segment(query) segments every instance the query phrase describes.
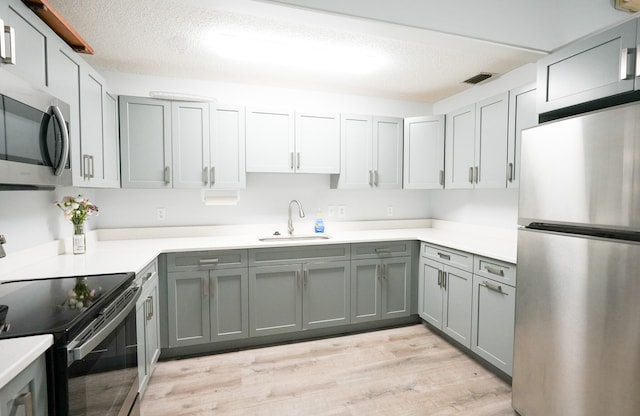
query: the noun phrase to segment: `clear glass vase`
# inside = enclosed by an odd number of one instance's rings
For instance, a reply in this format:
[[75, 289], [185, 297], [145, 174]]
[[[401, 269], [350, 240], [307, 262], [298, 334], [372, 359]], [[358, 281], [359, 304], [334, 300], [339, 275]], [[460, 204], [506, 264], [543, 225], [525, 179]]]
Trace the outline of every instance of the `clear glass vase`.
[[84, 223], [77, 223], [79, 224], [74, 223], [73, 248], [73, 254], [84, 254], [86, 251], [86, 239], [84, 229]]

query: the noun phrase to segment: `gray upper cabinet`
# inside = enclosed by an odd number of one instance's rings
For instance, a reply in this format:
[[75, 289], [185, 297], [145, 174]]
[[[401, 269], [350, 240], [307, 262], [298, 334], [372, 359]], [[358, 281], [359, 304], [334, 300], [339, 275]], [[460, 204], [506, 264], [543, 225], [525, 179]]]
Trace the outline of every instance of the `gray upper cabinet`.
[[209, 154], [209, 187], [213, 189], [242, 189], [246, 187], [245, 150], [245, 111], [243, 107], [225, 106], [211, 104], [211, 115], [210, 119], [211, 131]]
[[287, 110], [281, 110], [247, 109], [246, 114], [246, 172], [268, 172], [283, 173], [294, 172], [296, 164], [295, 145], [295, 120], [293, 111]]
[[399, 118], [350, 115], [342, 114], [341, 119], [342, 152], [341, 159], [341, 168], [339, 177], [332, 179], [332, 187], [343, 189], [364, 189], [368, 188], [395, 189], [402, 189], [403, 173], [402, 163], [403, 159], [403, 119]]
[[209, 149], [210, 137], [209, 114], [209, 104], [204, 102], [195, 102], [195, 103], [175, 101], [171, 103], [171, 131], [172, 153], [172, 180], [174, 188], [201, 188], [208, 184], [210, 179], [209, 166]]
[[538, 61], [538, 112], [543, 113], [638, 89], [637, 77], [640, 73], [636, 63], [637, 28], [638, 20], [634, 19], [613, 28], [582, 39], [563, 47]]
[[453, 189], [492, 188], [506, 188], [508, 125], [508, 92], [499, 95], [482, 101], [447, 115], [446, 144], [446, 188]]
[[404, 119], [404, 189], [442, 189], [444, 185], [444, 159], [445, 137], [445, 120], [443, 115], [424, 117], [413, 117]]
[[14, 30], [10, 33], [2, 34], [7, 37], [7, 48], [12, 44], [16, 47], [10, 54], [16, 63], [12, 65], [3, 65], [3, 68], [13, 73], [37, 87], [44, 89], [49, 86], [47, 67], [47, 43], [57, 38], [53, 33], [29, 8], [19, 1], [3, 1], [0, 11], [0, 18], [4, 20], [4, 25]]
[[295, 171], [302, 173], [314, 173], [335, 174], [340, 173], [340, 118], [338, 114], [326, 113], [312, 113], [296, 112], [295, 119]]
[[533, 84], [509, 91], [509, 124], [508, 141], [507, 164], [507, 188], [515, 188], [519, 187], [520, 151], [521, 136], [523, 130], [538, 125], [538, 115], [536, 105], [536, 86]]
[[171, 131], [171, 102], [147, 98], [119, 96], [120, 137], [121, 141], [121, 175], [123, 188], [170, 188], [172, 184], [171, 170], [172, 166]]

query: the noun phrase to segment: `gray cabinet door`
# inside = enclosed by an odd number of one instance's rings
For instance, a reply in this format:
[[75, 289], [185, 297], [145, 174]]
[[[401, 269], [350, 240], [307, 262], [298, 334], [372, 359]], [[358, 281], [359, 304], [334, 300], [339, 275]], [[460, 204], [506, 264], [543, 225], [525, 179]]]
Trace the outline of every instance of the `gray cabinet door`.
[[381, 294], [381, 319], [410, 316], [411, 262], [411, 257], [385, 258], [382, 263], [383, 272], [383, 276], [381, 280], [382, 287]]
[[81, 134], [81, 146], [80, 150], [82, 159], [82, 175], [84, 182], [83, 186], [88, 185], [95, 181], [100, 182], [104, 179], [103, 160], [103, 86], [101, 81], [88, 72], [84, 68], [81, 70], [80, 87], [80, 110], [82, 119], [80, 120]]
[[473, 275], [473, 292], [472, 327], [471, 350], [509, 375], [512, 375], [515, 310], [515, 288], [511, 286], [476, 275]]
[[159, 290], [157, 277], [151, 283], [151, 290], [145, 301], [145, 316], [146, 322], [145, 329], [146, 355], [147, 359], [146, 366], [150, 375], [153, 367], [158, 360], [160, 355], [160, 341], [159, 318]]
[[371, 177], [373, 158], [373, 121], [371, 116], [353, 115], [347, 115], [343, 114], [341, 117], [341, 162], [340, 175], [337, 183], [331, 185], [341, 189], [366, 189], [372, 187]]
[[211, 104], [211, 115], [210, 122], [211, 128], [209, 184], [212, 189], [241, 189], [246, 187], [245, 154], [245, 110], [241, 107], [216, 107]]
[[509, 91], [509, 130], [508, 134], [507, 171], [507, 188], [515, 188], [519, 187], [520, 148], [522, 130], [538, 125], [538, 114], [536, 106], [537, 92], [534, 84]]
[[302, 329], [302, 300], [301, 291], [302, 268], [299, 263], [294, 265], [268, 266], [254, 267], [249, 269], [249, 300], [250, 322], [250, 336], [259, 336], [298, 331]]
[[337, 261], [336, 262], [308, 263], [303, 266], [303, 329], [319, 328], [346, 324], [350, 323], [351, 312], [350, 307], [350, 291], [351, 287], [350, 276], [350, 261]]
[[419, 294], [418, 299], [419, 303], [418, 310], [419, 316], [427, 322], [438, 328], [442, 328], [443, 318], [443, 289], [441, 285], [441, 276], [443, 267], [440, 263], [421, 257], [420, 261], [419, 280], [418, 286], [419, 288]]
[[636, 32], [637, 18], [611, 29], [583, 39], [558, 50], [538, 61], [538, 112], [543, 113], [613, 95], [634, 90], [634, 77], [635, 61], [633, 52], [636, 47]]
[[195, 345], [210, 342], [209, 299], [209, 272], [205, 271], [191, 272], [167, 273], [168, 313], [168, 321], [169, 347], [177, 347]]
[[120, 155], [118, 131], [117, 104], [117, 98], [106, 92], [103, 95], [104, 106], [103, 104], [103, 153], [102, 157], [103, 165], [103, 183], [104, 187], [120, 188]]
[[[44, 416], [48, 415], [47, 402], [47, 386], [46, 363], [44, 354], [37, 358], [28, 366], [18, 374], [10, 381], [0, 389], [0, 414], [4, 416]], [[31, 412], [26, 411], [29, 405], [31, 408]], [[27, 397], [26, 401], [19, 399]]]
[[209, 154], [210, 133], [209, 118], [209, 103], [197, 102], [193, 103], [187, 102], [171, 102], [171, 130], [172, 152], [172, 179], [174, 188], [203, 188], [209, 184]]
[[295, 113], [295, 134], [296, 172], [305, 173], [334, 174], [340, 173], [340, 118], [338, 114], [311, 113]]
[[442, 330], [447, 334], [460, 343], [470, 349], [471, 325], [472, 285], [472, 273], [454, 268], [445, 265], [443, 269], [444, 273], [445, 298]]
[[247, 109], [246, 114], [246, 172], [264, 172], [287, 173], [295, 171], [295, 133], [294, 129], [295, 121], [293, 112], [288, 110], [282, 111], [277, 111], [254, 109]]
[[211, 314], [210, 318], [211, 324], [211, 341], [217, 341], [246, 338], [249, 334], [248, 285], [248, 268], [240, 268], [238, 269], [227, 269], [210, 271], [210, 276]]
[[379, 281], [380, 277], [381, 262], [377, 259], [351, 260], [351, 322], [354, 323], [371, 321], [380, 319], [381, 309], [381, 296], [380, 294], [381, 286]]
[[404, 189], [442, 189], [444, 185], [445, 124], [444, 115], [437, 116], [404, 118], [404, 176], [403, 185]]
[[373, 164], [374, 168], [373, 177], [373, 184], [375, 188], [388, 189], [401, 189], [403, 182], [402, 176], [403, 172], [402, 164], [403, 158], [403, 119], [399, 118], [381, 117], [373, 117]]
[[7, 14], [2, 17], [6, 26], [13, 27], [15, 32], [15, 65], [3, 65], [2, 67], [7, 70], [14, 73], [31, 84], [41, 89], [48, 87], [47, 68], [47, 41], [55, 42], [58, 39], [48, 39], [47, 35], [51, 33], [46, 26], [30, 9], [20, 2], [12, 2], [7, 9]]
[[501, 94], [482, 101], [476, 104], [475, 151], [475, 157], [474, 176], [475, 188], [506, 188], [506, 180], [508, 131], [508, 92]]
[[171, 167], [172, 163], [171, 148], [171, 107], [169, 102], [147, 98], [120, 96], [119, 101], [119, 113], [120, 123], [122, 184], [122, 188], [171, 188]]
[[450, 189], [469, 189], [473, 188], [473, 170], [475, 162], [474, 146], [475, 140], [475, 119], [476, 115], [475, 104], [464, 108], [446, 115], [445, 164], [445, 188]]

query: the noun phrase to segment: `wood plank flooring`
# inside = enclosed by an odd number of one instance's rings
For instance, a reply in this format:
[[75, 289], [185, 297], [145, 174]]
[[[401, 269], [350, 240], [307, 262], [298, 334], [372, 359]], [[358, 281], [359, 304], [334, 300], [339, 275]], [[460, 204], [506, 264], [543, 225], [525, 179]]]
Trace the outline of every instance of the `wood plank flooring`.
[[456, 415], [491, 416], [512, 415], [510, 386], [424, 326], [417, 325], [320, 340], [158, 363], [142, 400], [143, 416], [212, 415]]

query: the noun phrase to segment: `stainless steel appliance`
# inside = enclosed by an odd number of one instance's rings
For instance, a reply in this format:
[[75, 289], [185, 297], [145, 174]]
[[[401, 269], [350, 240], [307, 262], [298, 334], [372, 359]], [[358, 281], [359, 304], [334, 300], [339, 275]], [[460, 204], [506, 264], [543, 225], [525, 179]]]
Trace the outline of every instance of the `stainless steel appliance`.
[[43, 91], [35, 89], [26, 82], [6, 71], [0, 69], [0, 189], [13, 189], [52, 188], [56, 186], [71, 186], [72, 182], [70, 160], [69, 124], [70, 120], [70, 106]]
[[523, 132], [519, 216], [518, 257], [518, 284], [516, 294], [516, 313], [513, 378], [513, 408], [522, 416], [565, 416], [638, 415], [640, 411], [640, 104], [628, 104], [545, 124]]
[[54, 335], [54, 345], [46, 352], [47, 366], [47, 389], [48, 403], [34, 403], [34, 406], [47, 407], [49, 416], [132, 416], [140, 414], [137, 398], [138, 382], [135, 304], [140, 292], [132, 273], [98, 275], [4, 282], [0, 282], [0, 339], [49, 333]]

